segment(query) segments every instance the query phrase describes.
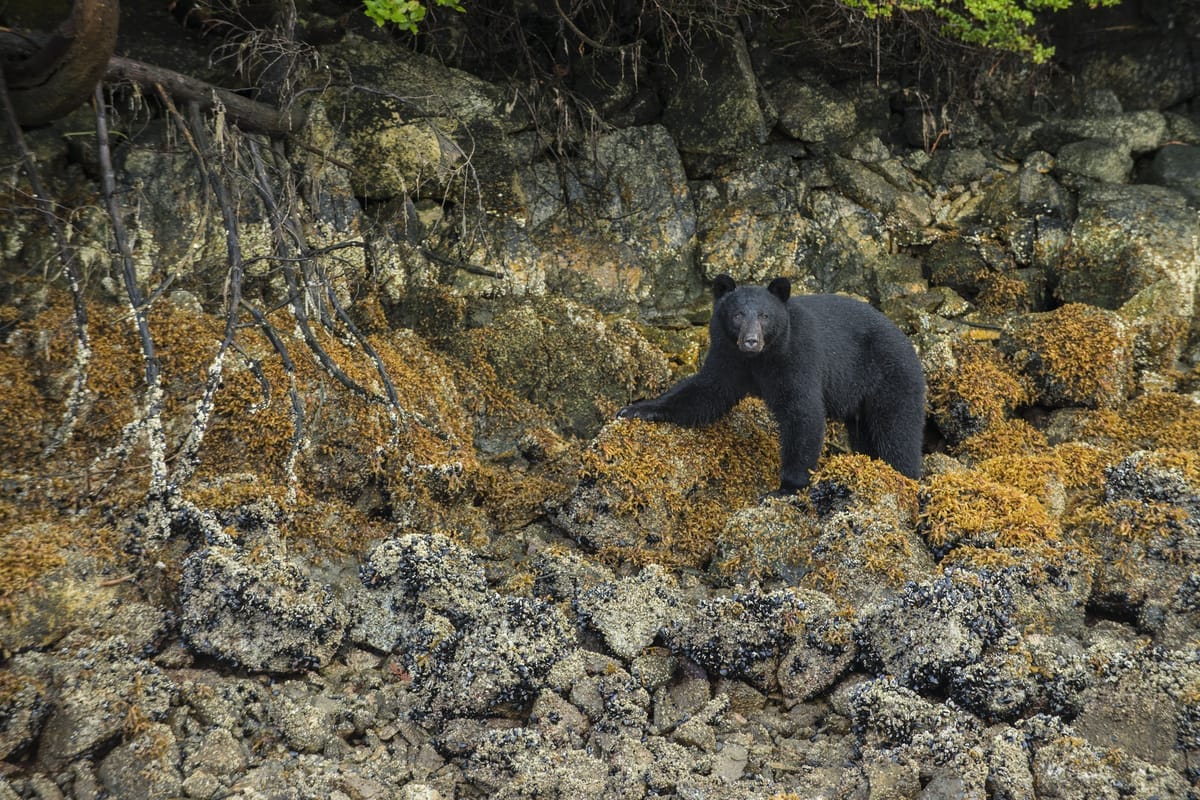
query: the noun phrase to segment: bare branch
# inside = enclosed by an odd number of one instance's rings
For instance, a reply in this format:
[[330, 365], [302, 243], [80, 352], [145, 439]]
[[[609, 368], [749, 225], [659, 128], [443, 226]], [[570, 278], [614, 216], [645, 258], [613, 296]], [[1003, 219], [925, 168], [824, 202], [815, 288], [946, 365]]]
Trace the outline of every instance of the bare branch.
[[76, 343], [73, 367], [75, 375], [67, 399], [62, 420], [42, 452], [43, 457], [48, 457], [71, 436], [87, 397], [87, 376], [92, 354], [88, 324], [88, 316], [75, 251], [70, 245], [51, 201], [41, 181], [34, 156], [26, 144], [8, 93], [2, 65], [0, 65], [0, 105], [3, 109], [10, 137], [15, 145], [21, 158], [21, 165], [32, 187], [35, 203], [55, 241], [60, 262], [72, 296]]

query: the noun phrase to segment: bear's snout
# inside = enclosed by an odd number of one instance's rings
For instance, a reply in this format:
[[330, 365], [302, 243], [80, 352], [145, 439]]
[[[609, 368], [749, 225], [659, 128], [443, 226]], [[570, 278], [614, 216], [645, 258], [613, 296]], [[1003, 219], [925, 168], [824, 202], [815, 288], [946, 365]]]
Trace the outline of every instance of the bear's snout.
[[738, 341], [739, 348], [742, 352], [754, 354], [762, 352], [764, 345], [764, 341], [762, 325], [756, 318], [754, 321], [743, 326], [739, 334]]

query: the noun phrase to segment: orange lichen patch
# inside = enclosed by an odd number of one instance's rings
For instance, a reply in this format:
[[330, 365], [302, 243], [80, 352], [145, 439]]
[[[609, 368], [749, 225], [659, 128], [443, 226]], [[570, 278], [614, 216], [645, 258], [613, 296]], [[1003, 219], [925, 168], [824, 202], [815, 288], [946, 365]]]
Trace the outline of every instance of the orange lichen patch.
[[1035, 499], [1046, 509], [1057, 509], [1060, 513], [1065, 503], [1065, 493], [1064, 466], [1053, 451], [1035, 454], [1017, 454], [996, 456], [980, 462], [976, 468], [996, 483], [1013, 488]]
[[10, 528], [0, 534], [0, 619], [18, 612], [19, 606], [38, 594], [38, 582], [41, 577], [63, 567], [72, 551], [83, 552], [107, 560], [116, 560], [116, 534], [108, 529], [88, 529], [75, 525], [45, 522]]
[[1071, 490], [1088, 489], [1098, 490], [1103, 485], [1105, 468], [1117, 458], [1112, 450], [1098, 447], [1082, 442], [1063, 442], [1053, 447], [1053, 451], [1062, 467], [1060, 474], [1066, 487]]
[[833, 456], [823, 461], [811, 477], [812, 491], [819, 491], [822, 485], [831, 484], [843, 487], [855, 502], [873, 506], [886, 503], [909, 514], [915, 513], [918, 503], [917, 493], [918, 483], [896, 471], [885, 462], [862, 454], [855, 453]]
[[1121, 408], [1096, 410], [1087, 413], [1080, 422], [1078, 435], [1126, 449], [1167, 447], [1200, 451], [1200, 405], [1189, 396], [1171, 393], [1154, 393], [1140, 396]]
[[995, 482], [979, 471], [951, 472], [934, 476], [927, 481], [922, 491], [924, 506], [921, 516], [921, 528], [929, 544], [937, 550], [951, 549], [960, 545], [1005, 547], [1038, 548], [1060, 538], [1061, 529], [1037, 500], [1016, 488]]
[[678, 566], [704, 566], [712, 556], [715, 537], [732, 509], [745, 506], [777, 483], [779, 470], [777, 434], [761, 401], [747, 400], [721, 421], [706, 428], [686, 428], [667, 424], [628, 420], [606, 426], [582, 455], [578, 479], [588, 494], [585, 502], [576, 494], [574, 515], [584, 525], [591, 524], [589, 508], [603, 508], [627, 534], [627, 540], [604, 537], [596, 543], [605, 558]]
[[976, 275], [975, 279], [980, 288], [975, 300], [976, 304], [982, 311], [991, 314], [1026, 311], [1030, 305], [1029, 287], [1027, 283], [1014, 275], [1007, 273], [984, 270]]
[[1126, 398], [1133, 384], [1130, 364], [1131, 344], [1127, 327], [1118, 314], [1084, 304], [1073, 303], [1044, 314], [1033, 315], [1012, 331], [1007, 346], [1016, 361], [1037, 387], [1041, 401], [1051, 406], [1079, 405], [1104, 408], [1116, 406]]
[[812, 527], [813, 535], [802, 550], [805, 573], [798, 582], [800, 586], [826, 592], [839, 601], [847, 601], [862, 591], [861, 581], [897, 588], [910, 581], [926, 578], [930, 564], [911, 528], [889, 513], [874, 514], [851, 512], [836, 514]]
[[43, 440], [54, 420], [35, 383], [35, 377], [30, 371], [26, 360], [16, 356], [9, 350], [0, 350], [0, 397], [4, 398], [0, 405], [0, 458], [6, 464], [17, 465], [36, 455], [45, 444]]
[[[295, 329], [295, 320], [283, 309], [269, 316], [295, 367], [290, 374], [267, 338], [257, 326], [243, 325], [236, 346], [226, 352], [194, 475], [180, 487], [185, 498], [203, 508], [230, 509], [268, 496], [289, 515], [283, 529], [320, 547], [322, 534], [335, 551], [351, 550], [362, 538], [307, 523], [302, 510], [323, 503], [356, 505], [376, 519], [384, 512], [396, 523], [468, 538], [487, 534], [495, 525], [524, 524], [543, 512], [547, 498], [560, 497], [575, 480], [574, 450], [548, 427], [546, 415], [495, 384], [494, 372], [471, 373], [437, 352], [412, 332], [382, 330], [377, 309], [366, 309], [376, 333], [368, 338], [389, 378], [397, 399], [390, 404], [378, 364], [358, 341], [314, 324], [313, 335], [332, 361], [374, 400], [348, 390], [327, 371]], [[0, 477], [0, 520], [14, 524], [52, 518], [63, 509], [95, 503], [98, 495], [107, 508], [130, 508], [144, 500], [149, 478], [145, 431], [132, 441], [133, 448], [96, 460], [116, 445], [145, 402], [144, 361], [134, 322], [125, 308], [93, 302], [89, 307], [93, 355], [88, 370], [89, 397], [71, 439], [43, 465], [33, 459], [61, 418], [75, 351], [70, 303], [59, 297], [33, 318], [21, 322], [0, 348]], [[161, 365], [167, 469], [176, 470], [223, 333], [223, 320], [159, 300], [149, 314], [149, 325]], [[474, 438], [502, 424], [502, 439], [520, 441], [520, 451], [489, 464], [482, 460]], [[298, 441], [290, 389], [294, 385], [303, 405], [303, 441]]]
[[971, 435], [1003, 421], [1014, 409], [1031, 401], [1033, 397], [1031, 386], [1001, 352], [987, 344], [964, 340], [953, 344], [954, 364], [952, 368], [934, 371], [929, 377], [928, 401], [934, 417], [942, 430], [953, 436], [959, 430]]
[[1023, 454], [1034, 454], [1044, 451], [1048, 446], [1046, 436], [1023, 419], [1006, 419], [998, 421], [976, 434], [966, 439], [955, 448], [955, 452], [977, 462], [1004, 455]]

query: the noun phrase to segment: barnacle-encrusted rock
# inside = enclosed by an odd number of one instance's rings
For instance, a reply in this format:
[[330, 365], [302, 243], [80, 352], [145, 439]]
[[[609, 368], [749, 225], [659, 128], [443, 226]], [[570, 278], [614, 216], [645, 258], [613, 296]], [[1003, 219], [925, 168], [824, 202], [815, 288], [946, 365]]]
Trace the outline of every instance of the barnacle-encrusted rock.
[[502, 703], [529, 701], [540, 691], [548, 673], [574, 646], [575, 628], [561, 608], [538, 598], [503, 596], [488, 588], [479, 564], [469, 551], [440, 534], [410, 534], [382, 542], [369, 554], [360, 572], [364, 587], [356, 592], [353, 603], [359, 620], [350, 633], [351, 640], [382, 650], [398, 652], [415, 689], [422, 694], [431, 710], [450, 715], [481, 714]]
[[689, 612], [685, 611], [662, 632], [667, 645], [703, 666], [712, 675], [746, 680], [762, 690], [773, 690], [782, 686], [790, 694], [809, 697], [830, 686], [853, 657], [853, 644], [848, 625], [837, 614], [836, 604], [825, 595], [811, 590], [785, 589], [768, 592], [753, 586], [747, 588], [738, 587], [731, 595], [702, 600]]
[[1013, 609], [1012, 592], [1004, 577], [949, 568], [941, 578], [908, 585], [900, 595], [863, 611], [855, 632], [864, 659], [877, 673], [892, 675], [904, 686], [920, 691], [944, 686], [956, 669], [978, 662], [986, 649], [1011, 635], [1010, 620]]
[[622, 658], [631, 659], [652, 644], [660, 629], [673, 619], [682, 600], [676, 581], [656, 565], [649, 565], [636, 575], [591, 587], [579, 593], [575, 600], [575, 608], [582, 618], [601, 634], [612, 651]]
[[179, 593], [182, 635], [191, 649], [252, 671], [284, 672], [319, 667], [328, 663], [343, 642], [349, 617], [347, 611], [328, 586], [322, 585], [278, 552], [255, 553], [232, 545], [211, 545], [192, 554], [184, 561]]
[[1097, 747], [1117, 747], [1132, 756], [1182, 773], [1187, 771], [1187, 754], [1200, 748], [1194, 737], [1200, 706], [1196, 691], [1200, 684], [1200, 660], [1195, 649], [1187, 651], [1169, 651], [1153, 646], [1138, 651], [1107, 654], [1094, 649], [1091, 655], [1099, 677], [1081, 699], [1082, 710], [1073, 723], [1076, 730]]
[[82, 755], [95, 752], [119, 736], [132, 719], [147, 722], [164, 720], [175, 695], [175, 685], [165, 673], [146, 659], [131, 657], [127, 641], [121, 637], [113, 637], [79, 649], [65, 657], [50, 658], [41, 654], [17, 659], [23, 673], [35, 675], [47, 685], [46, 699], [51, 709], [39, 740], [38, 760], [52, 770], [59, 769]]
[[896, 783], [908, 787], [899, 796], [915, 796], [921, 783], [936, 783], [947, 796], [966, 797], [982, 797], [987, 776], [986, 765], [975, 754], [980, 748], [984, 728], [978, 720], [946, 704], [934, 703], [925, 699], [890, 678], [867, 681], [852, 692], [850, 700], [851, 713], [863, 752], [862, 761], [872, 787]]

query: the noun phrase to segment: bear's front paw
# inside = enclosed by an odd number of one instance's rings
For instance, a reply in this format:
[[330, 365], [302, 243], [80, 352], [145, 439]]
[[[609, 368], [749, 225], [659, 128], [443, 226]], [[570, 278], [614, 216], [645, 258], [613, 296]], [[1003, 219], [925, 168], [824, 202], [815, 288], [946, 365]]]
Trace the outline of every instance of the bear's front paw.
[[660, 411], [645, 401], [639, 401], [621, 408], [617, 413], [617, 418], [628, 419], [639, 419], [653, 421], [660, 421], [664, 418]]

